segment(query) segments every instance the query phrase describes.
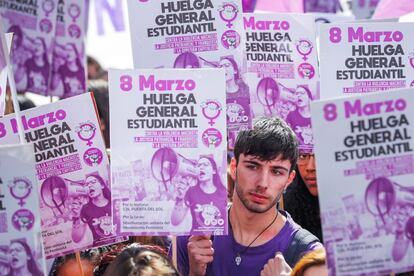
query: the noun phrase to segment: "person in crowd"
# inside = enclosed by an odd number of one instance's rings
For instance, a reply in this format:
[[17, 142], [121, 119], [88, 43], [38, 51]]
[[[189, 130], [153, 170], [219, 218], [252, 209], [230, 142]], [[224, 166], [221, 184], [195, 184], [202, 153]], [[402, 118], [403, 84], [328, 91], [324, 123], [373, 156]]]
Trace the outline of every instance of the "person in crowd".
[[319, 248], [304, 255], [295, 266], [291, 272], [291, 276], [328, 276], [328, 271], [326, 265], [326, 254], [324, 248]]
[[[75, 254], [70, 254], [62, 257], [58, 258], [54, 266], [55, 266], [49, 276], [64, 276], [81, 275], [80, 270], [79, 263], [77, 262]], [[95, 274], [93, 273], [96, 261], [93, 257], [93, 255], [89, 254], [89, 251], [85, 251], [80, 253], [81, 259], [81, 263], [83, 274], [85, 276], [92, 276]]]
[[88, 91], [92, 92], [94, 96], [96, 103], [97, 108], [100, 121], [100, 128], [102, 132], [105, 143], [105, 147], [109, 149], [110, 143], [110, 136], [109, 113], [109, 103], [108, 82], [104, 80], [96, 80], [88, 82]]
[[[64, 98], [80, 94], [86, 92], [86, 80], [85, 70], [84, 66], [81, 61], [81, 56], [75, 44], [73, 43], [68, 43], [63, 46], [56, 43], [54, 49], [55, 59], [52, 74], [52, 79], [51, 86], [52, 90], [63, 90], [63, 94], [58, 95], [55, 91], [56, 96], [60, 96]], [[64, 88], [59, 89], [60, 84]]]
[[124, 249], [112, 262], [105, 270], [104, 276], [116, 276], [137, 275], [156, 276], [154, 275], [171, 276], [179, 276], [178, 272], [171, 262], [167, 257], [164, 252], [160, 251], [157, 247], [151, 246], [150, 247], [137, 244], [131, 244]]
[[9, 276], [44, 276], [43, 272], [40, 270], [34, 257], [31, 249], [28, 245], [25, 240], [12, 240], [9, 247], [8, 251], [8, 255], [10, 270]]
[[[282, 271], [289, 271], [296, 263], [303, 253], [322, 246], [315, 236], [306, 234], [306, 239], [298, 238], [306, 231], [294, 222], [288, 213], [275, 208], [283, 192], [295, 177], [295, 167], [298, 154], [296, 135], [281, 118], [260, 118], [253, 124], [253, 129], [241, 131], [237, 138], [234, 149], [234, 157], [231, 161], [230, 166], [231, 175], [235, 182], [235, 190], [233, 194], [233, 202], [229, 212], [229, 236], [202, 236], [178, 237], [177, 242], [178, 268], [183, 275], [258, 275], [266, 272], [264, 267], [277, 266]], [[281, 253], [286, 259], [281, 260]], [[299, 249], [298, 244], [303, 245]]]
[[73, 218], [72, 238], [74, 242], [80, 242], [85, 234], [86, 232], [86, 227], [88, 226], [92, 232], [93, 238], [93, 246], [99, 246], [99, 244], [105, 243], [107, 238], [109, 238], [113, 235], [113, 231], [111, 205], [111, 196], [110, 191], [103, 178], [98, 173], [87, 175], [85, 180], [85, 184], [88, 189], [89, 201], [88, 203], [82, 206], [79, 218]]
[[[192, 224], [191, 233], [196, 234], [201, 234], [207, 231], [212, 225], [209, 223], [213, 220], [218, 222], [217, 226], [221, 228], [223, 227], [227, 203], [227, 191], [220, 178], [218, 168], [214, 159], [209, 156], [201, 156], [198, 161], [197, 164], [198, 173], [197, 184], [189, 188], [185, 194], [184, 199], [185, 204], [190, 210], [192, 218]], [[174, 215], [175, 219], [177, 224], [178, 215]]]
[[94, 58], [91, 56], [87, 56], [87, 76], [89, 81], [92, 80], [101, 80], [108, 81], [108, 72], [105, 70], [103, 68], [99, 62]]
[[304, 152], [300, 152], [297, 163], [297, 175], [293, 184], [288, 187], [283, 197], [284, 199], [284, 209], [290, 214], [294, 221], [306, 229], [319, 238], [320, 241], [323, 241], [322, 236], [321, 222], [316, 173], [315, 159], [314, 154]]
[[311, 122], [310, 103], [313, 99], [312, 94], [310, 90], [307, 85], [299, 85], [296, 89], [295, 93], [296, 99], [296, 109], [287, 115], [286, 121], [296, 134], [300, 145], [313, 145], [313, 138], [311, 130]]

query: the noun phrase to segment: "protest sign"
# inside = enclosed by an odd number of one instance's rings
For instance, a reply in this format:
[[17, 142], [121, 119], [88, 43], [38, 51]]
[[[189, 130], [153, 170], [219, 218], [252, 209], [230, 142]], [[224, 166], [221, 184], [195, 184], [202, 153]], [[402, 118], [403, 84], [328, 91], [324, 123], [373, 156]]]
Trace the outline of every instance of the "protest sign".
[[[226, 72], [226, 83], [227, 102], [237, 106], [238, 110], [227, 110], [229, 144], [231, 148], [239, 130], [250, 128], [251, 124], [249, 101], [249, 90], [242, 77], [243, 70], [242, 57], [242, 43], [243, 29], [241, 0], [225, 1], [221, 0], [191, 1], [186, 0], [174, 1], [165, 0], [157, 1], [142, 1], [128, 0], [128, 6], [134, 64], [134, 68], [198, 68], [202, 67], [219, 68], [224, 68]], [[234, 112], [238, 112], [237, 120], [234, 120]]]
[[340, 98], [312, 103], [312, 120], [315, 142], [315, 151], [319, 196], [324, 243], [327, 250], [330, 275], [383, 275], [414, 270], [414, 186], [413, 182], [414, 168], [414, 108], [413, 89], [407, 89], [384, 93], [375, 93], [363, 96]]
[[360, 94], [391, 89], [410, 87], [414, 85], [414, 36], [412, 35], [413, 23], [384, 22], [368, 23], [342, 23], [321, 25], [320, 48], [321, 98], [329, 98], [349, 94]]
[[14, 34], [11, 53], [11, 62], [13, 66], [13, 72], [18, 92], [24, 92], [28, 91], [42, 95], [47, 95], [50, 78], [52, 51], [52, 40], [55, 33], [56, 17], [56, 1], [50, 0], [46, 0], [38, 4], [37, 1], [3, 1], [0, 10], [5, 30]]
[[[41, 224], [46, 257], [49, 258], [70, 253], [79, 250], [103, 245], [115, 242], [114, 233], [112, 225], [111, 197], [109, 181], [109, 165], [91, 94], [87, 93], [82, 95], [21, 112], [26, 141], [34, 144], [36, 167], [36, 175], [39, 182]], [[16, 120], [11, 114], [0, 119], [0, 144], [19, 143]]]
[[86, 21], [87, 17], [86, 13], [87, 9], [85, 0], [59, 0], [57, 4], [56, 29], [53, 47], [51, 78], [49, 85], [49, 91], [48, 95], [57, 96], [65, 98], [86, 92], [86, 64], [85, 43]]
[[209, 234], [223, 235], [227, 233], [226, 144], [226, 136], [224, 79], [224, 71], [215, 69], [180, 70], [176, 69], [158, 69], [156, 70], [113, 70], [109, 72], [110, 84], [111, 164], [114, 213], [114, 222], [123, 234], [145, 235], [188, 234], [200, 235]]
[[28, 145], [1, 146], [0, 149], [0, 255], [0, 270], [3, 275], [15, 275], [29, 273], [32, 275], [45, 275], [45, 269], [40, 232], [39, 199], [37, 191], [38, 185], [35, 173], [34, 149], [32, 144]]
[[7, 59], [8, 61], [7, 56], [9, 55], [9, 51], [11, 44], [11, 40], [12, 36], [11, 34], [7, 34], [7, 38], [6, 39], [1, 21], [0, 22], [0, 116], [3, 116], [5, 112], [5, 107], [6, 109], [5, 103], [7, 84]]
[[[310, 15], [288, 14], [244, 14], [244, 26], [246, 31], [245, 56], [248, 72], [245, 77], [249, 85], [253, 117], [262, 116], [278, 116], [286, 120], [295, 132], [300, 142], [301, 149], [305, 151], [312, 151], [313, 143], [310, 116], [310, 101], [319, 98], [318, 83], [319, 79], [315, 35], [315, 26], [314, 17]], [[227, 110], [233, 110], [231, 103]]]

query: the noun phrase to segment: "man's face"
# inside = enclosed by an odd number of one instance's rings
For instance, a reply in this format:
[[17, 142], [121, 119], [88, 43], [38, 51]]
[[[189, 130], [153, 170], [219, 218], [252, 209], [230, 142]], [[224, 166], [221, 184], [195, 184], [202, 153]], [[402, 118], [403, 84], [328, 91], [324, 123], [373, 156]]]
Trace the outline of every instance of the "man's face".
[[295, 171], [290, 171], [291, 167], [291, 162], [288, 160], [282, 160], [280, 156], [270, 161], [260, 161], [256, 156], [240, 154], [238, 165], [233, 157], [230, 166], [232, 178], [236, 181], [235, 187], [236, 191], [234, 195], [235, 199], [239, 198], [245, 208], [254, 213], [263, 213], [274, 207], [279, 199], [279, 196], [283, 191], [292, 181], [295, 175]]
[[318, 190], [317, 185], [316, 172], [315, 159], [314, 154], [304, 153], [300, 153], [297, 164], [299, 172], [304, 182], [310, 193], [314, 196], [318, 196]]

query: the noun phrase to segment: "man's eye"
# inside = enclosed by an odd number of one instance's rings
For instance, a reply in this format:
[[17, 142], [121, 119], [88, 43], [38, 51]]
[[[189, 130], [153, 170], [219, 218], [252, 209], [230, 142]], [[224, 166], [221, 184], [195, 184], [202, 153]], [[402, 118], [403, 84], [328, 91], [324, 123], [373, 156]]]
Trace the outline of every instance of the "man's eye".
[[272, 173], [275, 175], [283, 175], [283, 171], [276, 169], [271, 171], [273, 172]]
[[249, 164], [251, 165], [247, 165], [247, 168], [252, 169], [257, 169], [257, 167], [259, 166], [255, 165]]

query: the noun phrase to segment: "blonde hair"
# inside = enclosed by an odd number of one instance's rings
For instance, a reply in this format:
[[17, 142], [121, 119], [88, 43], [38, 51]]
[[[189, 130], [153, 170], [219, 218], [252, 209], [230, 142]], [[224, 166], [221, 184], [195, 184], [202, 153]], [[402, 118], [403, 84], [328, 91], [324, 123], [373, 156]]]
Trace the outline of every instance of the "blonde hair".
[[319, 248], [317, 249], [312, 251], [303, 256], [298, 262], [293, 269], [291, 273], [291, 276], [303, 276], [305, 271], [309, 268], [313, 266], [325, 265], [326, 263], [326, 253], [324, 249], [325, 248]]

